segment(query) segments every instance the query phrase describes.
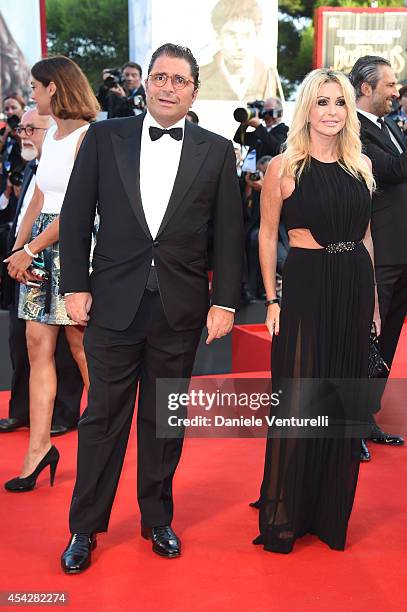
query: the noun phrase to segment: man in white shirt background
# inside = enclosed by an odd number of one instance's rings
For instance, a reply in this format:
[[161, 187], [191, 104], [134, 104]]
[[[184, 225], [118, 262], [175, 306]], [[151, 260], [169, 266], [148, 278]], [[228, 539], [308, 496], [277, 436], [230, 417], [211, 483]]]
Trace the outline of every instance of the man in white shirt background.
[[[7, 433], [29, 425], [29, 373], [30, 369], [27, 351], [24, 320], [18, 318], [19, 284], [10, 277], [5, 268], [2, 277], [2, 306], [10, 311], [9, 328], [9, 342], [12, 367], [11, 394], [9, 404], [9, 417], [0, 419], [0, 433]], [[38, 115], [36, 108], [25, 112], [17, 129], [22, 145], [22, 157], [27, 163], [17, 205], [15, 216], [8, 235], [8, 252], [12, 251], [21, 223], [34, 192], [36, 167], [41, 155], [42, 145], [46, 132], [52, 121], [51, 117]], [[51, 435], [60, 435], [77, 426], [80, 410], [80, 404], [83, 388], [82, 379], [67, 344], [64, 333], [60, 333], [55, 357], [58, 377], [57, 393], [52, 424]], [[6, 194], [2, 194], [2, 204], [8, 205]]]

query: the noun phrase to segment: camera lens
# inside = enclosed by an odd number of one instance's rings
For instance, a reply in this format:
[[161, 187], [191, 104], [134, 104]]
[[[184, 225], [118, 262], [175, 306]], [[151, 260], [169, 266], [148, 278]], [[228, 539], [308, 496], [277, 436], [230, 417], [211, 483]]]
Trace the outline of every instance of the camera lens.
[[18, 116], [16, 115], [11, 115], [7, 120], [7, 125], [13, 130], [15, 130], [19, 124], [20, 122], [20, 120]]
[[14, 171], [10, 173], [9, 178], [10, 181], [13, 186], [21, 186], [21, 185], [23, 181], [23, 175], [22, 173], [17, 171]]

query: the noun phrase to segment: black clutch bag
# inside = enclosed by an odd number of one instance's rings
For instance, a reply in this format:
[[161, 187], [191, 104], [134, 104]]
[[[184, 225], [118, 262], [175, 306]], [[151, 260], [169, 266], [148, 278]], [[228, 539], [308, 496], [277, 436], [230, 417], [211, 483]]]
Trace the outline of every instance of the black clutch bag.
[[374, 323], [373, 323], [370, 336], [370, 344], [368, 362], [368, 378], [380, 378], [386, 376], [389, 371], [389, 367], [388, 366], [380, 354], [378, 337], [376, 331], [376, 327]]

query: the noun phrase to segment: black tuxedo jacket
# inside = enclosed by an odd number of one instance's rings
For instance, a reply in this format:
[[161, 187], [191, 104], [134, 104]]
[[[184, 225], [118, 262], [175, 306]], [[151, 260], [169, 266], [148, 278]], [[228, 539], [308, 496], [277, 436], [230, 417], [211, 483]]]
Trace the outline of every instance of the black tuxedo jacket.
[[[7, 256], [10, 253], [14, 245], [17, 222], [25, 196], [33, 175], [36, 171], [37, 163], [34, 159], [33, 161], [27, 163], [24, 170], [23, 180], [19, 197], [16, 206], [10, 228], [7, 234], [6, 249]], [[15, 280], [8, 276], [7, 265], [3, 263], [1, 271], [2, 282], [1, 303], [1, 307], [5, 309], [9, 308], [14, 304], [15, 296]]]
[[24, 170], [23, 179], [21, 189], [12, 223], [9, 234], [7, 247], [8, 253], [13, 248], [15, 241], [16, 236], [15, 236], [17, 224], [18, 219], [25, 196], [30, 183], [33, 176], [36, 172], [37, 164], [37, 160], [32, 161], [27, 163]]
[[373, 172], [377, 186], [377, 190], [373, 195], [371, 224], [375, 255], [375, 264], [380, 265], [398, 265], [407, 263], [407, 156], [403, 136], [395, 123], [389, 119], [385, 119], [386, 124], [402, 148], [403, 153], [399, 152], [388, 135], [362, 114], [358, 113], [359, 120], [361, 125], [361, 138], [364, 152], [372, 160]]
[[278, 123], [272, 130], [268, 131], [264, 125], [261, 125], [253, 131], [247, 132], [247, 126], [242, 125], [238, 127], [234, 137], [234, 141], [239, 144], [249, 146], [250, 149], [255, 148], [257, 161], [264, 155], [276, 156], [281, 152], [282, 144], [286, 141], [288, 133], [288, 126], [283, 123]]
[[[213, 304], [237, 308], [240, 300], [241, 268], [243, 245], [243, 230], [242, 211], [233, 147], [229, 141], [186, 121], [181, 158], [172, 193], [157, 236], [153, 239], [147, 225], [141, 200], [139, 175], [141, 131], [144, 114], [135, 117], [103, 121], [91, 125], [78, 154], [69, 182], [60, 217], [61, 292], [91, 292], [93, 300], [90, 316], [95, 323], [103, 327], [120, 330], [126, 329], [133, 320], [144, 292], [152, 260], [154, 258], [164, 310], [170, 326], [177, 331], [204, 326], [209, 304], [207, 266], [208, 225], [213, 226]], [[92, 264], [93, 270], [89, 277], [89, 256], [95, 211], [99, 212], [100, 220]], [[157, 196], [160, 192], [160, 169], [157, 164]]]

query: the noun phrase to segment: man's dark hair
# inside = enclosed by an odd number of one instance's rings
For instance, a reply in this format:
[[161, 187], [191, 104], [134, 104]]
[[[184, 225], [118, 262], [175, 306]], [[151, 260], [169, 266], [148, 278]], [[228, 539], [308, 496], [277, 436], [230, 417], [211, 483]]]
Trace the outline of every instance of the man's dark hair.
[[257, 33], [261, 26], [263, 18], [262, 11], [256, 0], [235, 0], [231, 2], [231, 0], [219, 0], [219, 1], [212, 10], [211, 19], [215, 31], [219, 33], [225, 23], [231, 20], [253, 20], [255, 27]]
[[357, 100], [363, 96], [361, 89], [363, 83], [369, 84], [373, 90], [375, 89], [379, 80], [379, 66], [386, 66], [391, 67], [391, 63], [383, 57], [377, 56], [371, 56], [367, 55], [358, 59], [354, 65], [349, 75], [349, 79], [355, 90]]
[[139, 72], [141, 78], [142, 76], [142, 70], [141, 66], [137, 63], [132, 61], [127, 61], [121, 68], [121, 72], [122, 72], [128, 67], [137, 69]]
[[159, 47], [152, 55], [148, 68], [148, 73], [149, 75], [155, 62], [159, 57], [164, 56], [183, 59], [189, 63], [194, 83], [194, 88], [196, 89], [200, 86], [199, 77], [199, 67], [197, 62], [191, 51], [188, 47], [185, 47], [171, 43], [166, 43]]
[[399, 93], [400, 98], [401, 98], [406, 95], [407, 95], [407, 85], [404, 85], [404, 86], [400, 88], [398, 93]]
[[192, 123], [199, 124], [199, 119], [197, 115], [194, 111], [190, 110], [187, 113], [187, 117], [189, 116], [192, 122]]

